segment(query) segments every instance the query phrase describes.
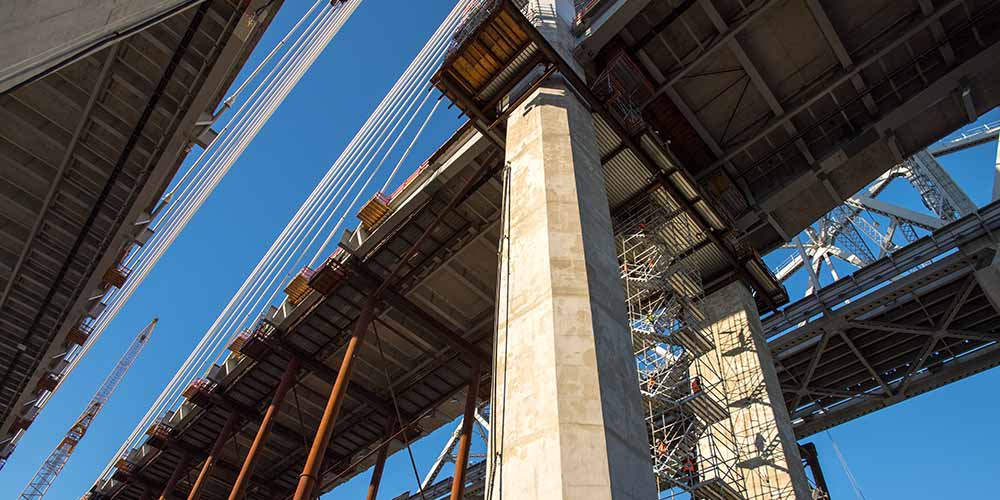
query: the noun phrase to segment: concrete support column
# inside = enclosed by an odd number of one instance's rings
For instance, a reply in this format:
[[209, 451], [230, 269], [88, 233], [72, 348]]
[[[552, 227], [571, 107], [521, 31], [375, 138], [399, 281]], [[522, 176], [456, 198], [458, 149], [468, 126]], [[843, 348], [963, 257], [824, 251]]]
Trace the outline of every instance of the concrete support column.
[[734, 282], [708, 296], [702, 303], [702, 310], [719, 354], [722, 385], [727, 397], [741, 471], [749, 500], [809, 499], [811, 494], [788, 413], [783, 399], [775, 366], [763, 335], [758, 311], [750, 290], [740, 282]]
[[504, 208], [497, 327], [491, 413], [490, 468], [487, 481], [488, 497], [495, 500], [571, 499], [576, 500], [651, 500], [656, 495], [636, 373], [600, 161], [591, 114], [559, 76], [545, 83], [511, 113], [507, 123], [505, 188], [507, 200]]

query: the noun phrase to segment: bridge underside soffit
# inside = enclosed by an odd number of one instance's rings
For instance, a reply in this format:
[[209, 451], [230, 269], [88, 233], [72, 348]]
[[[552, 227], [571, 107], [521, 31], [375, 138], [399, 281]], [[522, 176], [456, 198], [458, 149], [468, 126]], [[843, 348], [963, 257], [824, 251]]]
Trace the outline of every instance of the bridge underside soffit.
[[893, 0], [783, 1], [692, 0], [648, 3], [591, 61], [597, 67], [623, 52], [638, 64], [650, 88], [633, 102], [684, 166], [746, 234], [751, 247], [762, 253], [776, 248], [893, 165], [1000, 104], [999, 71], [993, 63], [999, 54], [998, 3], [991, 0], [898, 2]]
[[271, 19], [262, 17], [253, 30], [240, 24], [248, 4], [214, 0], [184, 11], [0, 95], [0, 237], [0, 328], [6, 340], [0, 346], [0, 444], [30, 424], [35, 401], [46, 394], [38, 388], [41, 376], [60, 374], [70, 345], [67, 335], [87, 314], [94, 315], [106, 290], [126, 273], [116, 267], [144, 227], [133, 223], [146, 219], [177, 169], [190, 141], [190, 131], [202, 109], [214, 108], [238, 67]]

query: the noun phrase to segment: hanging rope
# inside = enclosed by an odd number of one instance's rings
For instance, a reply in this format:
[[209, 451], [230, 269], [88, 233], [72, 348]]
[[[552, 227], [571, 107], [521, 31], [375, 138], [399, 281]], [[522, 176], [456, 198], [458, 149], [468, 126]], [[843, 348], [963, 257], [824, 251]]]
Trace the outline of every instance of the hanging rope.
[[[490, 443], [488, 447], [488, 457], [490, 468], [490, 476], [487, 480], [486, 500], [502, 498], [503, 438], [505, 426], [507, 383], [508, 338], [509, 330], [511, 286], [512, 274], [510, 264], [510, 242], [511, 220], [510, 206], [511, 190], [510, 182], [511, 176], [509, 163], [504, 166], [502, 174], [503, 185], [501, 205], [502, 219], [505, 223], [498, 250], [497, 287], [495, 302], [493, 348], [494, 356], [492, 362], [491, 393], [490, 422]], [[503, 370], [503, 388], [499, 391], [501, 404], [500, 421], [497, 422], [496, 404], [497, 386], [498, 357], [500, 317], [500, 283], [504, 283], [504, 319]], [[497, 482], [501, 483], [496, 498], [492, 495]]]
[[[382, 362], [382, 369], [390, 395], [397, 421], [402, 425], [402, 416], [400, 412], [393, 385], [387, 369], [388, 363], [383, 350], [379, 332], [376, 326], [376, 322], [373, 320], [372, 325], [373, 332], [375, 336], [377, 348], [379, 352]], [[422, 500], [427, 500], [424, 496], [424, 490], [415, 461], [414, 455], [405, 431], [403, 431], [401, 436], [407, 449], [412, 470]]]
[[838, 445], [829, 430], [826, 430], [825, 433], [828, 439], [829, 439], [840, 464], [844, 470], [856, 496], [860, 500], [866, 500], [858, 482], [849, 467]]

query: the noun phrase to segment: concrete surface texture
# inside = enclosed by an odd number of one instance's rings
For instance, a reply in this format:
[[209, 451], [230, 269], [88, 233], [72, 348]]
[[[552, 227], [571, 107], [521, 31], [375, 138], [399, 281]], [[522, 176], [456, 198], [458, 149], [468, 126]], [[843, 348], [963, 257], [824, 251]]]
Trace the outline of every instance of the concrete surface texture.
[[178, 0], [11, 0], [0, 2], [0, 62], [0, 93], [42, 72], [77, 52], [111, 37], [146, 19], [189, 2]]
[[719, 355], [722, 384], [727, 396], [733, 429], [740, 461], [738, 465], [741, 470], [748, 499], [809, 499], [811, 490], [805, 474], [791, 422], [782, 396], [774, 362], [763, 335], [758, 312], [751, 292], [740, 282], [734, 282], [706, 297], [701, 309], [707, 319]]
[[509, 169], [505, 176], [509, 200], [503, 224], [495, 381], [491, 429], [495, 434], [497, 462], [490, 472], [494, 498], [527, 500], [536, 499], [655, 499], [655, 490], [627, 326], [624, 296], [619, 279], [610, 219], [590, 113], [559, 79], [548, 82], [513, 112], [508, 122], [506, 155]]

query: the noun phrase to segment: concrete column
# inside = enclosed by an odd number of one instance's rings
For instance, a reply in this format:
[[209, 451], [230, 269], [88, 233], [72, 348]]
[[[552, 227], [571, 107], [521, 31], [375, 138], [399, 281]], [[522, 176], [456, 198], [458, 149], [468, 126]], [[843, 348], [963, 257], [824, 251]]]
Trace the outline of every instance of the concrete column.
[[702, 303], [701, 310], [706, 320], [718, 351], [722, 384], [728, 400], [731, 422], [746, 490], [750, 500], [809, 499], [811, 494], [788, 413], [781, 392], [775, 365], [763, 335], [759, 315], [751, 292], [740, 282], [734, 282], [708, 296]]
[[492, 396], [490, 455], [496, 463], [488, 472], [489, 498], [500, 500], [566, 499], [579, 500], [650, 500], [656, 497], [638, 386], [608, 207], [591, 114], [559, 77], [545, 83], [512, 112], [507, 122], [505, 183], [508, 200], [502, 223], [506, 238], [501, 253], [496, 358]]

